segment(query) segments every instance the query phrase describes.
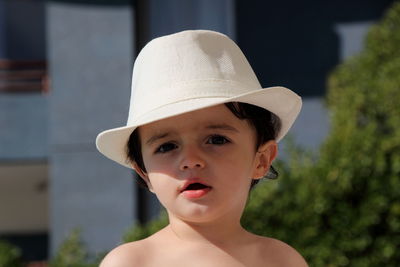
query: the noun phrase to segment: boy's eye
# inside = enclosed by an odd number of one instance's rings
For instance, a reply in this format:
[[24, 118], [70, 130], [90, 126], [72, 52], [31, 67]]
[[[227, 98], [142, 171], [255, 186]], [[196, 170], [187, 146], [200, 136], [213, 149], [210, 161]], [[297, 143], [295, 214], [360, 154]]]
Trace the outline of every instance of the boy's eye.
[[165, 153], [178, 147], [177, 146], [177, 145], [173, 143], [165, 143], [161, 145], [157, 148], [156, 153]]
[[210, 139], [207, 140], [207, 144], [210, 144], [221, 145], [229, 142], [229, 140], [223, 136], [219, 135], [214, 135], [208, 138]]

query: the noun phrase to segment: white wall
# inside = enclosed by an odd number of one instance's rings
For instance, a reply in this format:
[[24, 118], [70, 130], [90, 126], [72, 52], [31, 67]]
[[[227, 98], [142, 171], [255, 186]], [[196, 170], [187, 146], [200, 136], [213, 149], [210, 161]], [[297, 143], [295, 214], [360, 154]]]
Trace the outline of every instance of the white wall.
[[47, 20], [48, 56], [51, 86], [49, 115], [50, 143], [50, 222], [51, 228], [50, 245], [53, 253], [73, 228], [79, 227], [82, 231], [83, 239], [92, 253], [108, 250], [120, 243], [123, 234], [134, 221], [136, 202], [133, 179], [130, 171], [103, 157], [95, 148], [95, 136], [103, 130], [124, 125], [127, 117], [134, 46], [133, 11], [129, 5], [118, 5], [120, 6], [57, 2], [48, 1], [47, 6]]

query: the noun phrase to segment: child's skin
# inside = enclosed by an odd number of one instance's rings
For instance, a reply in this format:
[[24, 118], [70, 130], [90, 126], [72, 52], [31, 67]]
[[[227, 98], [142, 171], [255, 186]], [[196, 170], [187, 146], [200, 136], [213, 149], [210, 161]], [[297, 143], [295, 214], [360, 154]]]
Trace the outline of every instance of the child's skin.
[[[307, 266], [306, 262], [294, 249], [282, 242], [274, 239], [255, 235], [242, 228], [240, 221], [248, 196], [251, 180], [263, 178], [277, 154], [277, 143], [272, 140], [256, 148], [256, 131], [247, 121], [238, 119], [224, 104], [191, 112], [158, 121], [139, 127], [140, 140], [146, 173], [134, 164], [133, 167], [146, 182], [149, 188], [158, 198], [167, 211], [170, 225], [146, 239], [122, 245], [111, 251], [101, 263], [100, 267], [157, 266], [188, 266], [193, 267], [216, 266], [220, 267], [251, 266]], [[206, 189], [198, 191], [181, 191], [188, 182], [197, 182], [210, 186]]]

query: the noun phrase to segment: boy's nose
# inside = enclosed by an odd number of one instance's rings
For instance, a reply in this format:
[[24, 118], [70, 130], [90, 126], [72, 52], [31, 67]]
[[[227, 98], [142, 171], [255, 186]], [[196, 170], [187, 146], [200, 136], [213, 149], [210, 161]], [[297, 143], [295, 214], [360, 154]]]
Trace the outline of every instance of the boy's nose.
[[204, 168], [205, 164], [205, 162], [204, 160], [196, 149], [186, 149], [183, 154], [182, 157], [182, 159], [180, 165], [180, 169], [183, 170], [191, 169]]

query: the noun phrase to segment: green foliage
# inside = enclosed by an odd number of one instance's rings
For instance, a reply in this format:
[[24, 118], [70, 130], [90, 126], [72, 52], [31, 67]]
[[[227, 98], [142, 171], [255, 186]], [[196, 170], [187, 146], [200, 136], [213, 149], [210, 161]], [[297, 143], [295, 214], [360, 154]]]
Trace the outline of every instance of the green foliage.
[[21, 257], [21, 253], [20, 249], [10, 244], [6, 241], [0, 240], [0, 267], [18, 267], [22, 266]]
[[165, 227], [168, 223], [168, 218], [166, 212], [164, 212], [166, 211], [162, 212], [158, 218], [146, 224], [142, 225], [135, 225], [130, 229], [128, 231], [124, 236], [123, 240], [125, 241], [123, 242], [129, 242], [143, 239], [160, 230]]
[[[399, 266], [400, 254], [397, 250], [400, 246], [400, 3], [395, 3], [380, 23], [372, 27], [367, 36], [365, 49], [358, 55], [338, 66], [331, 75], [328, 81], [327, 103], [331, 113], [331, 132], [317, 154], [313, 156], [295, 147], [291, 147], [289, 160], [278, 165], [282, 177], [277, 181], [263, 181], [252, 192], [241, 223], [252, 232], [280, 239], [295, 247], [306, 259], [311, 266]], [[134, 229], [125, 240], [129, 241], [144, 238], [162, 228], [165, 222], [164, 217], [159, 221]]]
[[317, 158], [313, 159], [300, 152], [294, 152], [289, 162], [283, 166], [283, 178], [276, 184], [267, 183], [256, 189], [248, 206], [243, 222], [249, 229], [260, 234], [272, 236], [285, 241], [297, 248], [307, 259], [311, 266], [398, 266], [400, 255], [397, 250], [400, 246], [400, 78], [400, 3], [396, 3], [380, 23], [371, 28], [366, 40], [366, 47], [362, 53], [338, 66], [329, 78], [328, 85], [327, 103], [331, 112], [332, 126], [330, 134], [320, 150]]
[[100, 255], [94, 259], [90, 259], [89, 255], [84, 245], [81, 240], [80, 235], [80, 230], [75, 229], [67, 238], [61, 245], [54, 258], [49, 262], [49, 267], [97, 267], [104, 256], [104, 254]]

